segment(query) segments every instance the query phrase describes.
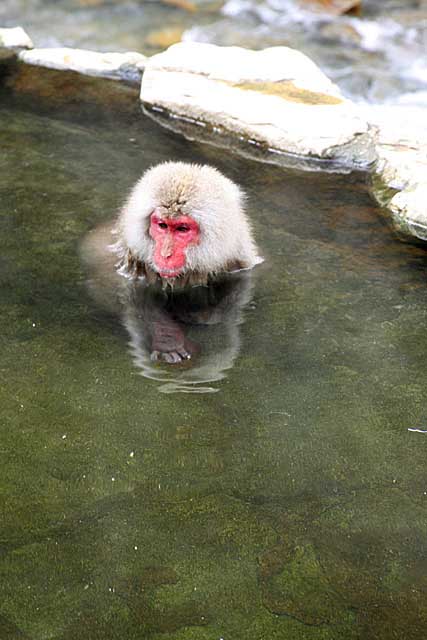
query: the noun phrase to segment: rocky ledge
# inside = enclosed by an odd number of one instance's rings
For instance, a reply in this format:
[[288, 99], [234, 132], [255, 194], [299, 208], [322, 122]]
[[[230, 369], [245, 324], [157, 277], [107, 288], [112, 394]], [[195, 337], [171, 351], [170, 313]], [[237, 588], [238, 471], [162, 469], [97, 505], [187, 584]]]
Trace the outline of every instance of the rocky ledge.
[[303, 54], [287, 47], [276, 47], [255, 51], [234, 47], [218, 47], [214, 45], [189, 42], [174, 45], [164, 52], [150, 58], [147, 62], [141, 86], [141, 100], [144, 105], [157, 109], [162, 109], [176, 117], [238, 136], [273, 153], [297, 156], [311, 160], [314, 166], [331, 164], [338, 169], [367, 168], [375, 158], [373, 139], [369, 124], [312, 61]]
[[181, 131], [191, 139], [200, 139], [269, 162], [306, 169], [335, 171], [368, 170], [373, 174], [373, 191], [379, 202], [388, 209], [396, 227], [402, 234], [427, 241], [427, 121], [425, 109], [410, 106], [356, 105], [343, 97], [339, 90], [308, 57], [297, 51], [284, 47], [275, 47], [259, 51], [189, 42], [177, 44], [150, 58], [134, 52], [122, 53], [103, 53], [65, 48], [57, 49], [32, 49], [31, 39], [19, 27], [12, 29], [0, 29], [0, 59], [16, 54], [22, 63], [137, 83], [141, 81], [141, 102], [165, 126]]
[[427, 116], [426, 109], [420, 107], [393, 105], [370, 105], [361, 108], [362, 113], [378, 128], [378, 133], [376, 149], [378, 158], [374, 171], [373, 191], [379, 202], [387, 208], [398, 231], [405, 236], [413, 236], [427, 242]]

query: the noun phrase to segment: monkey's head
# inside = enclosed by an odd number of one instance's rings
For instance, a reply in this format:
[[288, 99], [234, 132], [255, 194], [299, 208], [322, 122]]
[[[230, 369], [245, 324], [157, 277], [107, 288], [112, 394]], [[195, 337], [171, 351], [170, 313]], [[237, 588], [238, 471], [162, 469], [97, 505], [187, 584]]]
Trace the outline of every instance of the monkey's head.
[[260, 261], [247, 219], [243, 210], [243, 195], [239, 187], [212, 167], [176, 162], [166, 162], [148, 170], [135, 186], [126, 205], [122, 211], [120, 219], [121, 245], [133, 259], [167, 281], [192, 274], [202, 277], [243, 268], [251, 268]]

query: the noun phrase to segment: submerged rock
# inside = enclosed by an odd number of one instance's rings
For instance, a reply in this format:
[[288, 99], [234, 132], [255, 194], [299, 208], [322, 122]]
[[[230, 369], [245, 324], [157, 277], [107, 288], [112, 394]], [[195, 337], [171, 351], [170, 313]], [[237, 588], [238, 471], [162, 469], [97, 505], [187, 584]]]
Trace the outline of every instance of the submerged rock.
[[163, 4], [170, 5], [190, 12], [194, 12], [202, 10], [209, 11], [218, 11], [224, 5], [224, 0], [161, 0]]
[[149, 33], [146, 39], [147, 44], [153, 47], [158, 47], [165, 48], [171, 46], [171, 45], [181, 41], [184, 29], [178, 26], [179, 27], [166, 27], [162, 29], [153, 31]]
[[340, 15], [348, 13], [359, 13], [361, 9], [361, 0], [303, 0], [299, 2], [303, 7], [306, 6], [314, 10], [321, 11], [335, 15]]
[[[148, 107], [164, 110], [177, 119], [189, 120], [207, 129], [220, 130], [273, 152], [301, 157], [307, 161], [332, 163], [336, 169], [365, 168], [373, 162], [375, 155], [370, 127], [351, 102], [345, 99], [338, 89], [308, 57], [298, 51], [285, 47], [274, 47], [259, 51], [189, 42], [184, 42], [173, 46], [147, 61], [141, 88], [141, 101]], [[215, 140], [206, 140], [222, 145], [218, 135]]]
[[81, 49], [63, 48], [47, 48], [21, 52], [18, 57], [25, 63], [59, 70], [68, 70], [78, 72], [86, 75], [125, 80], [132, 82], [139, 82], [145, 65], [146, 57], [138, 52], [114, 53], [103, 53]]

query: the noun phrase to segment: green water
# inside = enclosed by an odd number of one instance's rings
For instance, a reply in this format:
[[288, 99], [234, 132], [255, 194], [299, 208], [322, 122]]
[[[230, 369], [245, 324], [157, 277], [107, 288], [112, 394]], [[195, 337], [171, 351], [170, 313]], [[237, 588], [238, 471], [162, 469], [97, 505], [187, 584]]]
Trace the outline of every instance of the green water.
[[[122, 116], [117, 108], [98, 115], [79, 107], [50, 111], [3, 93], [1, 102], [0, 209], [0, 343], [0, 640], [140, 640], [271, 640], [424, 639], [427, 622], [427, 435], [409, 428], [427, 429], [426, 390], [427, 255], [424, 250], [397, 242], [373, 205], [362, 177], [291, 173], [195, 145], [160, 129], [136, 110]], [[241, 311], [245, 322], [228, 330], [239, 343], [231, 367], [213, 384], [216, 394], [160, 393], [162, 383], [142, 376], [129, 349], [129, 333], [122, 316], [94, 299], [87, 285], [87, 272], [80, 259], [81, 244], [90, 230], [111, 219], [143, 169], [166, 158], [212, 163], [242, 185], [249, 197], [248, 209], [265, 263], [254, 271], [252, 301]]]

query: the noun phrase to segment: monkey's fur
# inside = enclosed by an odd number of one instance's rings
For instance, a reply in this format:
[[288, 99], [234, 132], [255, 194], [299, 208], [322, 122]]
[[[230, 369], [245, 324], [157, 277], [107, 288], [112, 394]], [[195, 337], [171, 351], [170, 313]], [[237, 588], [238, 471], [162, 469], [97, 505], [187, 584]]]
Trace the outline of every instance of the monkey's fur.
[[116, 250], [120, 257], [121, 273], [130, 276], [145, 276], [148, 282], [162, 280], [158, 274], [153, 260], [154, 242], [149, 234], [150, 218], [155, 209], [161, 217], [190, 216], [195, 219], [200, 228], [200, 244], [187, 247], [186, 264], [181, 275], [167, 280], [167, 284], [178, 286], [206, 284], [220, 274], [250, 268], [262, 261], [258, 254], [243, 206], [244, 196], [239, 187], [213, 167], [179, 162], [165, 162], [148, 170], [136, 184], [120, 214], [117, 229], [119, 239], [116, 245]]
[[[111, 225], [102, 225], [89, 234], [82, 244], [82, 254], [90, 275], [88, 285], [94, 296], [102, 305], [120, 316], [131, 337], [131, 347], [135, 362], [145, 376], [166, 382], [165, 391], [205, 392], [216, 390], [204, 384], [224, 377], [224, 371], [231, 367], [239, 349], [238, 325], [242, 322], [242, 312], [251, 297], [251, 274], [247, 271], [260, 261], [249, 224], [243, 209], [244, 196], [238, 186], [212, 167], [168, 161], [147, 171], [134, 188], [115, 225], [116, 245], [111, 245]], [[151, 234], [153, 213], [163, 222], [171, 218], [190, 217], [198, 224], [197, 244], [187, 244], [179, 274], [173, 277], [161, 276], [156, 267], [155, 242]], [[165, 378], [153, 360], [183, 366]], [[120, 258], [118, 271], [112, 266]], [[159, 282], [162, 288], [149, 286]]]

